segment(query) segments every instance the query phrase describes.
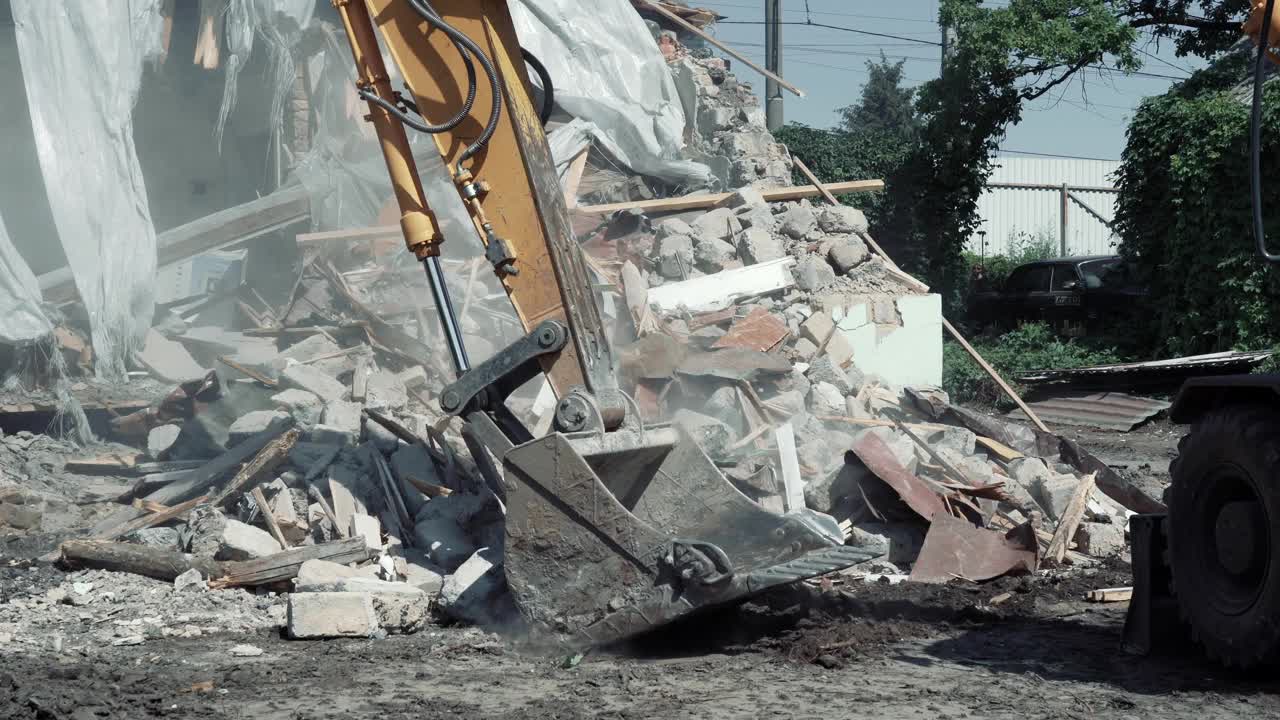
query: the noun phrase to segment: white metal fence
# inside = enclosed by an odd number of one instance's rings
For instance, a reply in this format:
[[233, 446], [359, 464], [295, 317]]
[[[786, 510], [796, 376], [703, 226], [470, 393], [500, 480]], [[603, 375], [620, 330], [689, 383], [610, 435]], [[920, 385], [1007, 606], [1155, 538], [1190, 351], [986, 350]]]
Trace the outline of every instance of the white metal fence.
[[1033, 239], [1049, 241], [1059, 256], [1114, 254], [1118, 240], [1110, 226], [1114, 217], [1116, 194], [1113, 184], [1119, 161], [1001, 156], [978, 205], [981, 224], [968, 243], [968, 249], [975, 254], [1008, 254], [1015, 244]]

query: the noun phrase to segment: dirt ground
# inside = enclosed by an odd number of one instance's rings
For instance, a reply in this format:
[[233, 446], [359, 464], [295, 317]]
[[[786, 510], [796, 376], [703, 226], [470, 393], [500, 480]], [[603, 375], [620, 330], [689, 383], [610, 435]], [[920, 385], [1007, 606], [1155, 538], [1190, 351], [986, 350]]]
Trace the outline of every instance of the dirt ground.
[[[413, 718], [844, 718], [1196, 718], [1268, 717], [1280, 714], [1277, 686], [1266, 674], [1244, 675], [1214, 667], [1188, 646], [1143, 659], [1125, 654], [1119, 647], [1126, 603], [1099, 605], [1081, 601], [1088, 589], [1129, 585], [1128, 565], [1115, 564], [977, 584], [926, 585], [869, 583], [849, 577], [780, 589], [740, 608], [700, 616], [625, 646], [596, 651], [580, 658], [462, 627], [436, 627], [416, 635], [369, 640], [299, 642], [282, 639], [270, 618], [281, 609], [279, 597], [222, 597], [208, 618], [228, 617], [229, 607], [242, 622], [199, 633], [149, 635], [138, 645], [116, 645], [97, 630], [108, 617], [80, 612], [81, 627], [20, 644], [7, 637], [0, 622], [0, 719], [74, 720], [159, 717], [288, 719]], [[1069, 433], [1157, 496], [1180, 429], [1159, 422], [1126, 435], [1077, 429]], [[31, 601], [67, 581], [57, 570], [33, 565], [30, 558], [47, 544], [28, 540], [0, 544], [0, 618], [50, 610]], [[120, 608], [107, 611], [111, 622], [126, 624], [131, 614], [165, 616], [165, 584], [132, 577], [115, 588]], [[236, 657], [230, 649], [247, 643], [263, 650], [257, 657]]]
[[[737, 718], [741, 717], [906, 718], [1220, 718], [1275, 716], [1280, 710], [1272, 681], [1217, 669], [1192, 652], [1144, 658], [1125, 655], [1118, 647], [1125, 606], [1082, 603], [1085, 589], [1123, 584], [1129, 579], [1126, 565], [968, 586], [883, 585], [854, 581], [827, 590], [802, 585], [773, 593], [757, 603], [695, 619], [642, 642], [589, 654], [575, 665], [564, 653], [533, 650], [471, 628], [439, 628], [412, 636], [358, 641], [292, 642], [266, 631], [151, 640], [136, 646], [89, 645], [3, 656], [0, 666], [0, 717], [22, 720], [167, 717], [314, 720], [324, 718]], [[246, 642], [264, 650], [258, 657], [234, 657], [229, 649]]]

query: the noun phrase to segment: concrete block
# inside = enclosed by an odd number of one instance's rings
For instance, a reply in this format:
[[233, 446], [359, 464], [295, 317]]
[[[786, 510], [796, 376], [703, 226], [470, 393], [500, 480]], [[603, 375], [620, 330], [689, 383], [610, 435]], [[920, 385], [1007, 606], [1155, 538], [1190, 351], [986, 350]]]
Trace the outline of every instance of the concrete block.
[[734, 442], [736, 436], [730, 426], [722, 420], [688, 409], [680, 409], [673, 415], [672, 422], [690, 434], [707, 455], [713, 458], [723, 456], [727, 451], [727, 447]]
[[693, 239], [687, 235], [670, 235], [658, 241], [658, 251], [659, 271], [664, 278], [676, 280], [681, 280], [690, 275], [690, 271], [694, 268], [694, 246]]
[[738, 254], [742, 261], [748, 265], [777, 259], [785, 256], [785, 250], [781, 241], [766, 229], [753, 226], [738, 234], [735, 240]]
[[[382, 591], [371, 593], [375, 614], [381, 628], [389, 634], [413, 634], [425, 628], [431, 623], [431, 597], [426, 593], [416, 588], [410, 588], [410, 591], [397, 590], [392, 592]], [[402, 583], [381, 583], [386, 586], [405, 585]]]
[[841, 366], [853, 358], [854, 350], [844, 335], [840, 332], [836, 332], [836, 325], [831, 316], [823, 312], [818, 312], [811, 315], [801, 326], [801, 337], [808, 340], [816, 347], [821, 347], [823, 342], [830, 336], [825, 349], [825, 353], [834, 365]]
[[505, 618], [501, 610], [501, 596], [506, 595], [506, 584], [499, 552], [486, 548], [476, 552], [452, 574], [445, 579], [437, 603], [439, 609], [452, 618], [480, 625], [500, 624]]
[[820, 229], [825, 233], [838, 234], [865, 233], [869, 228], [868, 222], [863, 212], [855, 208], [841, 205], [839, 206], [827, 206], [820, 209], [817, 214], [817, 222]]
[[180, 425], [168, 424], [154, 428], [148, 433], [147, 442], [147, 452], [149, 457], [155, 460], [165, 459], [169, 450], [176, 442], [181, 432]]
[[809, 206], [798, 204], [787, 209], [779, 218], [781, 224], [780, 231], [787, 236], [797, 240], [803, 239], [817, 227], [817, 216]]
[[736, 252], [735, 246], [726, 241], [717, 239], [708, 239], [697, 244], [694, 254], [697, 267], [704, 272], [711, 274], [727, 269], [737, 264], [735, 256]]
[[369, 375], [367, 382], [365, 406], [373, 409], [390, 410], [401, 410], [408, 404], [408, 392], [398, 375], [387, 370], [378, 370]]
[[1075, 537], [1078, 551], [1089, 556], [1101, 558], [1110, 558], [1122, 556], [1127, 548], [1123, 526], [1110, 523], [1082, 522], [1078, 528]]
[[1049, 518], [1056, 523], [1061, 519], [1080, 481], [1074, 476], [1050, 473], [1046, 476], [1039, 478], [1038, 482], [1032, 489], [1032, 493]]
[[724, 203], [726, 207], [733, 209], [744, 207], [763, 207], [767, 209], [768, 204], [760, 190], [757, 188], [748, 186], [740, 189], [732, 193]]
[[817, 357], [811, 362], [804, 376], [812, 383], [828, 383], [835, 386], [839, 391], [842, 397], [842, 407], [843, 405], [843, 397], [851, 393], [853, 388], [846, 373], [834, 365], [829, 356], [824, 354]]
[[[336, 377], [353, 369], [355, 361], [352, 355], [329, 357], [343, 350], [334, 341], [322, 334], [317, 333], [309, 336], [281, 352], [273, 363], [277, 370], [281, 370], [291, 362], [304, 363], [315, 368], [329, 377]], [[314, 360], [322, 357], [326, 359]]]
[[796, 284], [800, 289], [811, 292], [826, 287], [835, 281], [836, 275], [830, 264], [820, 256], [814, 255], [809, 255], [798, 260], [794, 270]]
[[144, 348], [137, 354], [141, 364], [160, 380], [173, 383], [179, 383], [202, 377], [206, 374], [206, 370], [199, 365], [181, 343], [168, 339], [153, 328], [148, 330]]
[[357, 569], [329, 561], [316, 559], [305, 561], [299, 568], [298, 573], [293, 582], [296, 592], [330, 592], [341, 591], [344, 580], [355, 578], [376, 579], [377, 566]]
[[375, 611], [372, 597], [369, 593], [349, 592], [330, 593], [291, 593], [288, 598], [287, 621], [289, 636], [294, 639], [317, 639], [351, 637], [371, 637], [379, 628], [378, 616]]
[[428, 383], [429, 379], [425, 370], [422, 365], [414, 365], [400, 372], [399, 377], [400, 381], [406, 389], [410, 390], [425, 387]]
[[949, 426], [944, 430], [936, 431], [932, 433], [923, 434], [922, 439], [936, 450], [945, 449], [965, 457], [973, 455], [976, 450], [976, 435], [972, 432], [965, 428], [956, 426]]
[[845, 407], [845, 396], [838, 388], [830, 383], [820, 381], [812, 384], [807, 398], [809, 411], [815, 415], [843, 415]]
[[374, 551], [381, 551], [383, 547], [381, 536], [381, 525], [377, 517], [358, 513], [352, 516], [351, 521], [350, 533], [351, 537], [361, 536], [365, 538], [367, 547]]
[[287, 365], [281, 373], [281, 383], [287, 388], [294, 388], [308, 391], [316, 395], [325, 403], [342, 400], [347, 396], [348, 388], [333, 377], [310, 365], [292, 363]]
[[140, 529], [121, 538], [127, 542], [132, 542], [143, 545], [168, 549], [172, 550], [178, 548], [179, 536], [178, 528], [168, 527], [153, 527]]
[[425, 503], [416, 515], [414, 531], [415, 547], [426, 552], [432, 563], [446, 572], [455, 570], [480, 547], [476, 539], [488, 534], [490, 526], [501, 526], [502, 516], [488, 496], [455, 493], [448, 496], [434, 498]]
[[289, 417], [286, 413], [275, 410], [260, 410], [247, 413], [234, 421], [229, 428], [226, 446], [230, 448], [266, 430], [274, 423], [287, 421]]
[[658, 225], [655, 233], [655, 238], [660, 242], [665, 239], [674, 236], [692, 237], [695, 234], [691, 226], [683, 220], [676, 218], [673, 218], [661, 221]]
[[355, 445], [360, 439], [362, 420], [362, 406], [356, 403], [337, 400], [326, 403], [321, 416], [321, 422], [313, 432], [313, 438], [322, 427], [328, 432], [332, 431], [336, 433], [340, 441], [335, 443], [330, 439], [330, 444]]
[[271, 401], [278, 408], [292, 415], [300, 429], [308, 430], [320, 421], [323, 405], [319, 397], [308, 391], [294, 388], [285, 390], [271, 397]]
[[231, 518], [226, 518], [219, 541], [215, 559], [220, 560], [248, 560], [266, 557], [283, 551], [280, 544], [266, 531]]
[[693, 221], [691, 225], [696, 243], [700, 245], [710, 240], [728, 241], [742, 229], [741, 224], [730, 208], [718, 208], [705, 213]]
[[854, 270], [871, 256], [864, 242], [851, 235], [849, 239], [832, 244], [828, 251], [828, 259], [838, 272], [842, 274], [847, 274]]

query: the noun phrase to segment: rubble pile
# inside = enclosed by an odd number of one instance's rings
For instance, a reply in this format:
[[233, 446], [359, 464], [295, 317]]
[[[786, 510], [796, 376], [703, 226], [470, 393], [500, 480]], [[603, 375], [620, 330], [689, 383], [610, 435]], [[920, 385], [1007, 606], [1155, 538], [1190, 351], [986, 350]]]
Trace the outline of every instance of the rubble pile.
[[[55, 557], [73, 573], [57, 588], [13, 607], [51, 618], [120, 601], [118, 573], [146, 576], [154, 615], [108, 622], [92, 632], [116, 643], [159, 633], [192, 636], [215, 626], [193, 608], [225, 594], [247, 628], [282, 625], [293, 638], [366, 637], [415, 632], [439, 618], [501, 628], [515, 616], [502, 571], [503, 509], [438, 400], [452, 375], [421, 266], [394, 238], [373, 233], [364, 238], [299, 238], [293, 265], [162, 307], [129, 372], [163, 386], [130, 408], [109, 404], [94, 410], [98, 431], [118, 443], [97, 456], [62, 458], [60, 468], [9, 460], [43, 442], [32, 434], [4, 437], [0, 460], [0, 523], [8, 532], [72, 534]], [[621, 387], [634, 397], [645, 422], [671, 421], [692, 436], [742, 493], [771, 511], [828, 515], [849, 544], [880, 548], [886, 557], [854, 571], [941, 583], [955, 577], [976, 580], [1124, 553], [1127, 507], [1113, 499], [1121, 482], [1026, 431], [954, 408], [941, 390], [941, 304], [876, 251], [865, 216], [854, 207], [824, 205], [816, 188], [787, 188], [791, 199], [770, 202], [770, 192], [790, 183], [792, 159], [764, 128], [758, 101], [721, 59], [696, 57], [662, 30], [659, 36], [686, 110], [688, 156], [709, 166], [728, 194], [672, 213], [650, 197], [663, 185], [628, 176], [621, 185], [595, 149], [575, 200], [636, 200], [626, 209], [573, 208], [574, 225], [603, 286]], [[488, 358], [524, 332], [485, 260], [443, 260], [472, 360]], [[32, 508], [66, 508], [71, 497], [51, 495], [33, 479], [50, 471], [120, 478], [106, 513], [86, 517], [74, 533], [62, 514]], [[553, 409], [538, 379], [508, 401], [527, 427], [547, 427]], [[84, 341], [60, 343], [87, 370]], [[88, 337], [69, 319], [64, 338]]]

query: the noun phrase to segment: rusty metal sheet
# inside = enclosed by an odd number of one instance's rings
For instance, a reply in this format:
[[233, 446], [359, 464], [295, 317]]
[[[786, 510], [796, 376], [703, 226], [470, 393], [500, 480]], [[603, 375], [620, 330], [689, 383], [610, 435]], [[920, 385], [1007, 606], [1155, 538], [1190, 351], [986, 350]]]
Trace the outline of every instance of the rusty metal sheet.
[[[1052, 425], [1086, 426], [1127, 432], [1143, 422], [1168, 409], [1172, 404], [1163, 400], [1144, 398], [1117, 392], [1101, 392], [1097, 393], [1075, 393], [1028, 403], [1032, 410], [1043, 420]], [[1016, 411], [1010, 416], [1019, 419], [1026, 418], [1020, 411]]]
[[729, 348], [744, 348], [762, 351], [768, 351], [777, 345], [790, 334], [787, 326], [773, 314], [759, 307], [754, 307], [746, 317], [734, 322], [726, 334], [711, 346], [716, 349]]
[[1146, 362], [1102, 365], [1070, 369], [1048, 369], [1022, 374], [1016, 379], [1027, 384], [1070, 382], [1075, 383], [1123, 382], [1129, 385], [1141, 383], [1146, 384], [1171, 383], [1189, 377], [1245, 372], [1267, 359], [1272, 353], [1268, 351], [1238, 352], [1223, 352]]
[[711, 376], [731, 380], [745, 380], [750, 381], [762, 375], [784, 375], [792, 373], [792, 365], [787, 359], [776, 355], [744, 348], [728, 348], [705, 352], [691, 352], [675, 370], [681, 374], [693, 376]]
[[864, 432], [853, 445], [852, 450], [868, 469], [892, 488], [911, 509], [927, 521], [949, 515], [940, 496], [898, 462], [891, 449], [876, 435]]
[[1021, 525], [1005, 533], [975, 526], [968, 522], [943, 513], [934, 517], [910, 576], [911, 582], [944, 583], [957, 578], [975, 581], [987, 580], [1006, 575], [1030, 574], [1036, 570], [1038, 563], [1038, 546], [1033, 528], [1028, 524]]

